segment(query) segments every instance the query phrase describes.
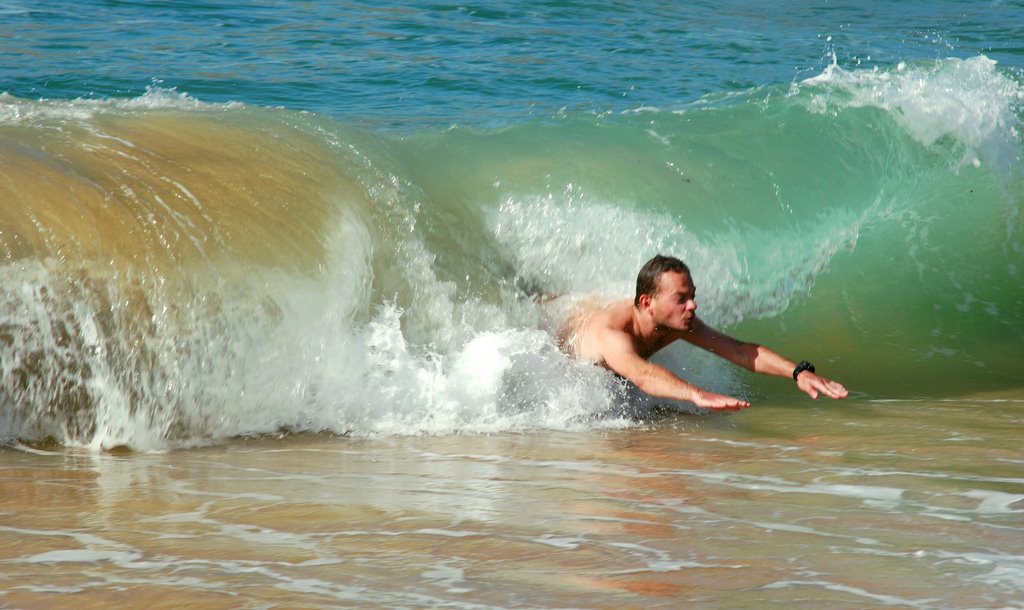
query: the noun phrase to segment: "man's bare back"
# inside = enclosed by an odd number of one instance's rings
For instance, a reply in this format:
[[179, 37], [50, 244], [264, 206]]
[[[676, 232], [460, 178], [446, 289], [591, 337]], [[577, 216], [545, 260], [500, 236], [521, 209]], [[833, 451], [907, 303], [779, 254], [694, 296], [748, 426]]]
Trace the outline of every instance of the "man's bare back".
[[687, 267], [678, 259], [658, 256], [648, 262], [639, 274], [636, 299], [605, 303], [593, 300], [581, 302], [569, 315], [559, 332], [559, 342], [567, 353], [600, 364], [635, 384], [639, 389], [653, 396], [690, 402], [701, 407], [716, 410], [736, 410], [750, 406], [748, 401], [711, 392], [689, 383], [662, 366], [648, 362], [648, 358], [664, 347], [680, 339], [707, 350], [751, 371], [771, 375], [794, 378], [799, 388], [813, 398], [821, 394], [834, 398], [844, 398], [848, 392], [841, 384], [816, 375], [813, 366], [805, 362], [796, 364], [764, 346], [738, 341], [706, 325], [696, 315], [696, 290]]

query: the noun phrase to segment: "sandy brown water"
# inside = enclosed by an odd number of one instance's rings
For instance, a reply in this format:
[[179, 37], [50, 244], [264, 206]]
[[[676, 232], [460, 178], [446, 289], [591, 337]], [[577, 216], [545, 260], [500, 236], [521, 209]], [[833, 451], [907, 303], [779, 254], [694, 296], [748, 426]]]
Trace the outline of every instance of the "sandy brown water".
[[49, 446], [0, 449], [0, 608], [651, 608], [1020, 608], [1024, 597], [1024, 396], [1007, 394], [944, 401], [873, 401], [855, 398], [842, 403], [760, 404], [741, 414], [718, 416], [673, 416], [633, 429], [521, 434], [357, 439], [314, 435], [235, 440], [221, 445], [157, 453], [127, 452], [100, 453]]

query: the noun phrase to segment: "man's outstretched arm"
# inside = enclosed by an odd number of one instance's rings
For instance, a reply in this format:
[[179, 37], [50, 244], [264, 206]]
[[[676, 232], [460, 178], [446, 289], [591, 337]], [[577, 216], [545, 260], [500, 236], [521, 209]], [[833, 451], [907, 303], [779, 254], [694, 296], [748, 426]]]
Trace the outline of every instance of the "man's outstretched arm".
[[[691, 324], [691, 331], [685, 334], [684, 338], [691, 343], [718, 355], [740, 366], [757, 373], [788, 378], [792, 377], [797, 364], [765, 346], [736, 340], [708, 326], [697, 318]], [[822, 394], [834, 399], [846, 398], [848, 392], [844, 386], [839, 383], [818, 375], [810, 370], [804, 370], [797, 375], [796, 382], [799, 389], [815, 399]]]
[[700, 407], [712, 410], [737, 410], [749, 407], [751, 403], [736, 398], [707, 391], [680, 378], [664, 367], [649, 362], [641, 357], [636, 351], [632, 341], [626, 333], [606, 328], [593, 338], [599, 343], [601, 356], [605, 365], [614, 372], [633, 383], [643, 392], [654, 397], [685, 401]]

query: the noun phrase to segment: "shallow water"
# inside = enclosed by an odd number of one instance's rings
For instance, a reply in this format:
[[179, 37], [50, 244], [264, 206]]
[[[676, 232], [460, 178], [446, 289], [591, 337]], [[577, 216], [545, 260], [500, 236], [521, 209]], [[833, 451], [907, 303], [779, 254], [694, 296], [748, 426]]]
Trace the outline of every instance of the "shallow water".
[[357, 439], [313, 435], [235, 440], [223, 445], [161, 453], [99, 453], [51, 447], [5, 448], [0, 455], [2, 603], [14, 607], [54, 607], [74, 598], [75, 607], [134, 607], [615, 608], [679, 607], [982, 608], [1016, 607], [1024, 593], [1024, 465], [1017, 432], [1024, 421], [1024, 400], [1003, 395], [939, 401], [879, 401], [856, 398], [840, 403], [761, 404], [737, 415], [669, 417], [637, 430]]

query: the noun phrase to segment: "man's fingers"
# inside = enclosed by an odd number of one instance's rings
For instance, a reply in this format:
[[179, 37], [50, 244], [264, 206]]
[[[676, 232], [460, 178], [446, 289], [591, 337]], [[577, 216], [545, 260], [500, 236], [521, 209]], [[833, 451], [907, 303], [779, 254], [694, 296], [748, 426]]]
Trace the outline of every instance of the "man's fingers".
[[749, 407], [750, 403], [743, 401], [737, 401], [722, 408], [732, 411], [738, 411]]
[[738, 411], [749, 407], [751, 403], [729, 397], [722, 397], [722, 399], [710, 404], [700, 405], [704, 408], [715, 411]]
[[847, 391], [844, 386], [834, 381], [822, 379], [821, 381], [815, 380], [807, 384], [806, 388], [802, 388], [812, 399], [818, 399], [819, 392], [833, 399], [839, 399], [847, 397]]
[[833, 381], [827, 381], [822, 384], [822, 391], [828, 396], [834, 399], [846, 398], [847, 393], [845, 387], [838, 383]]

